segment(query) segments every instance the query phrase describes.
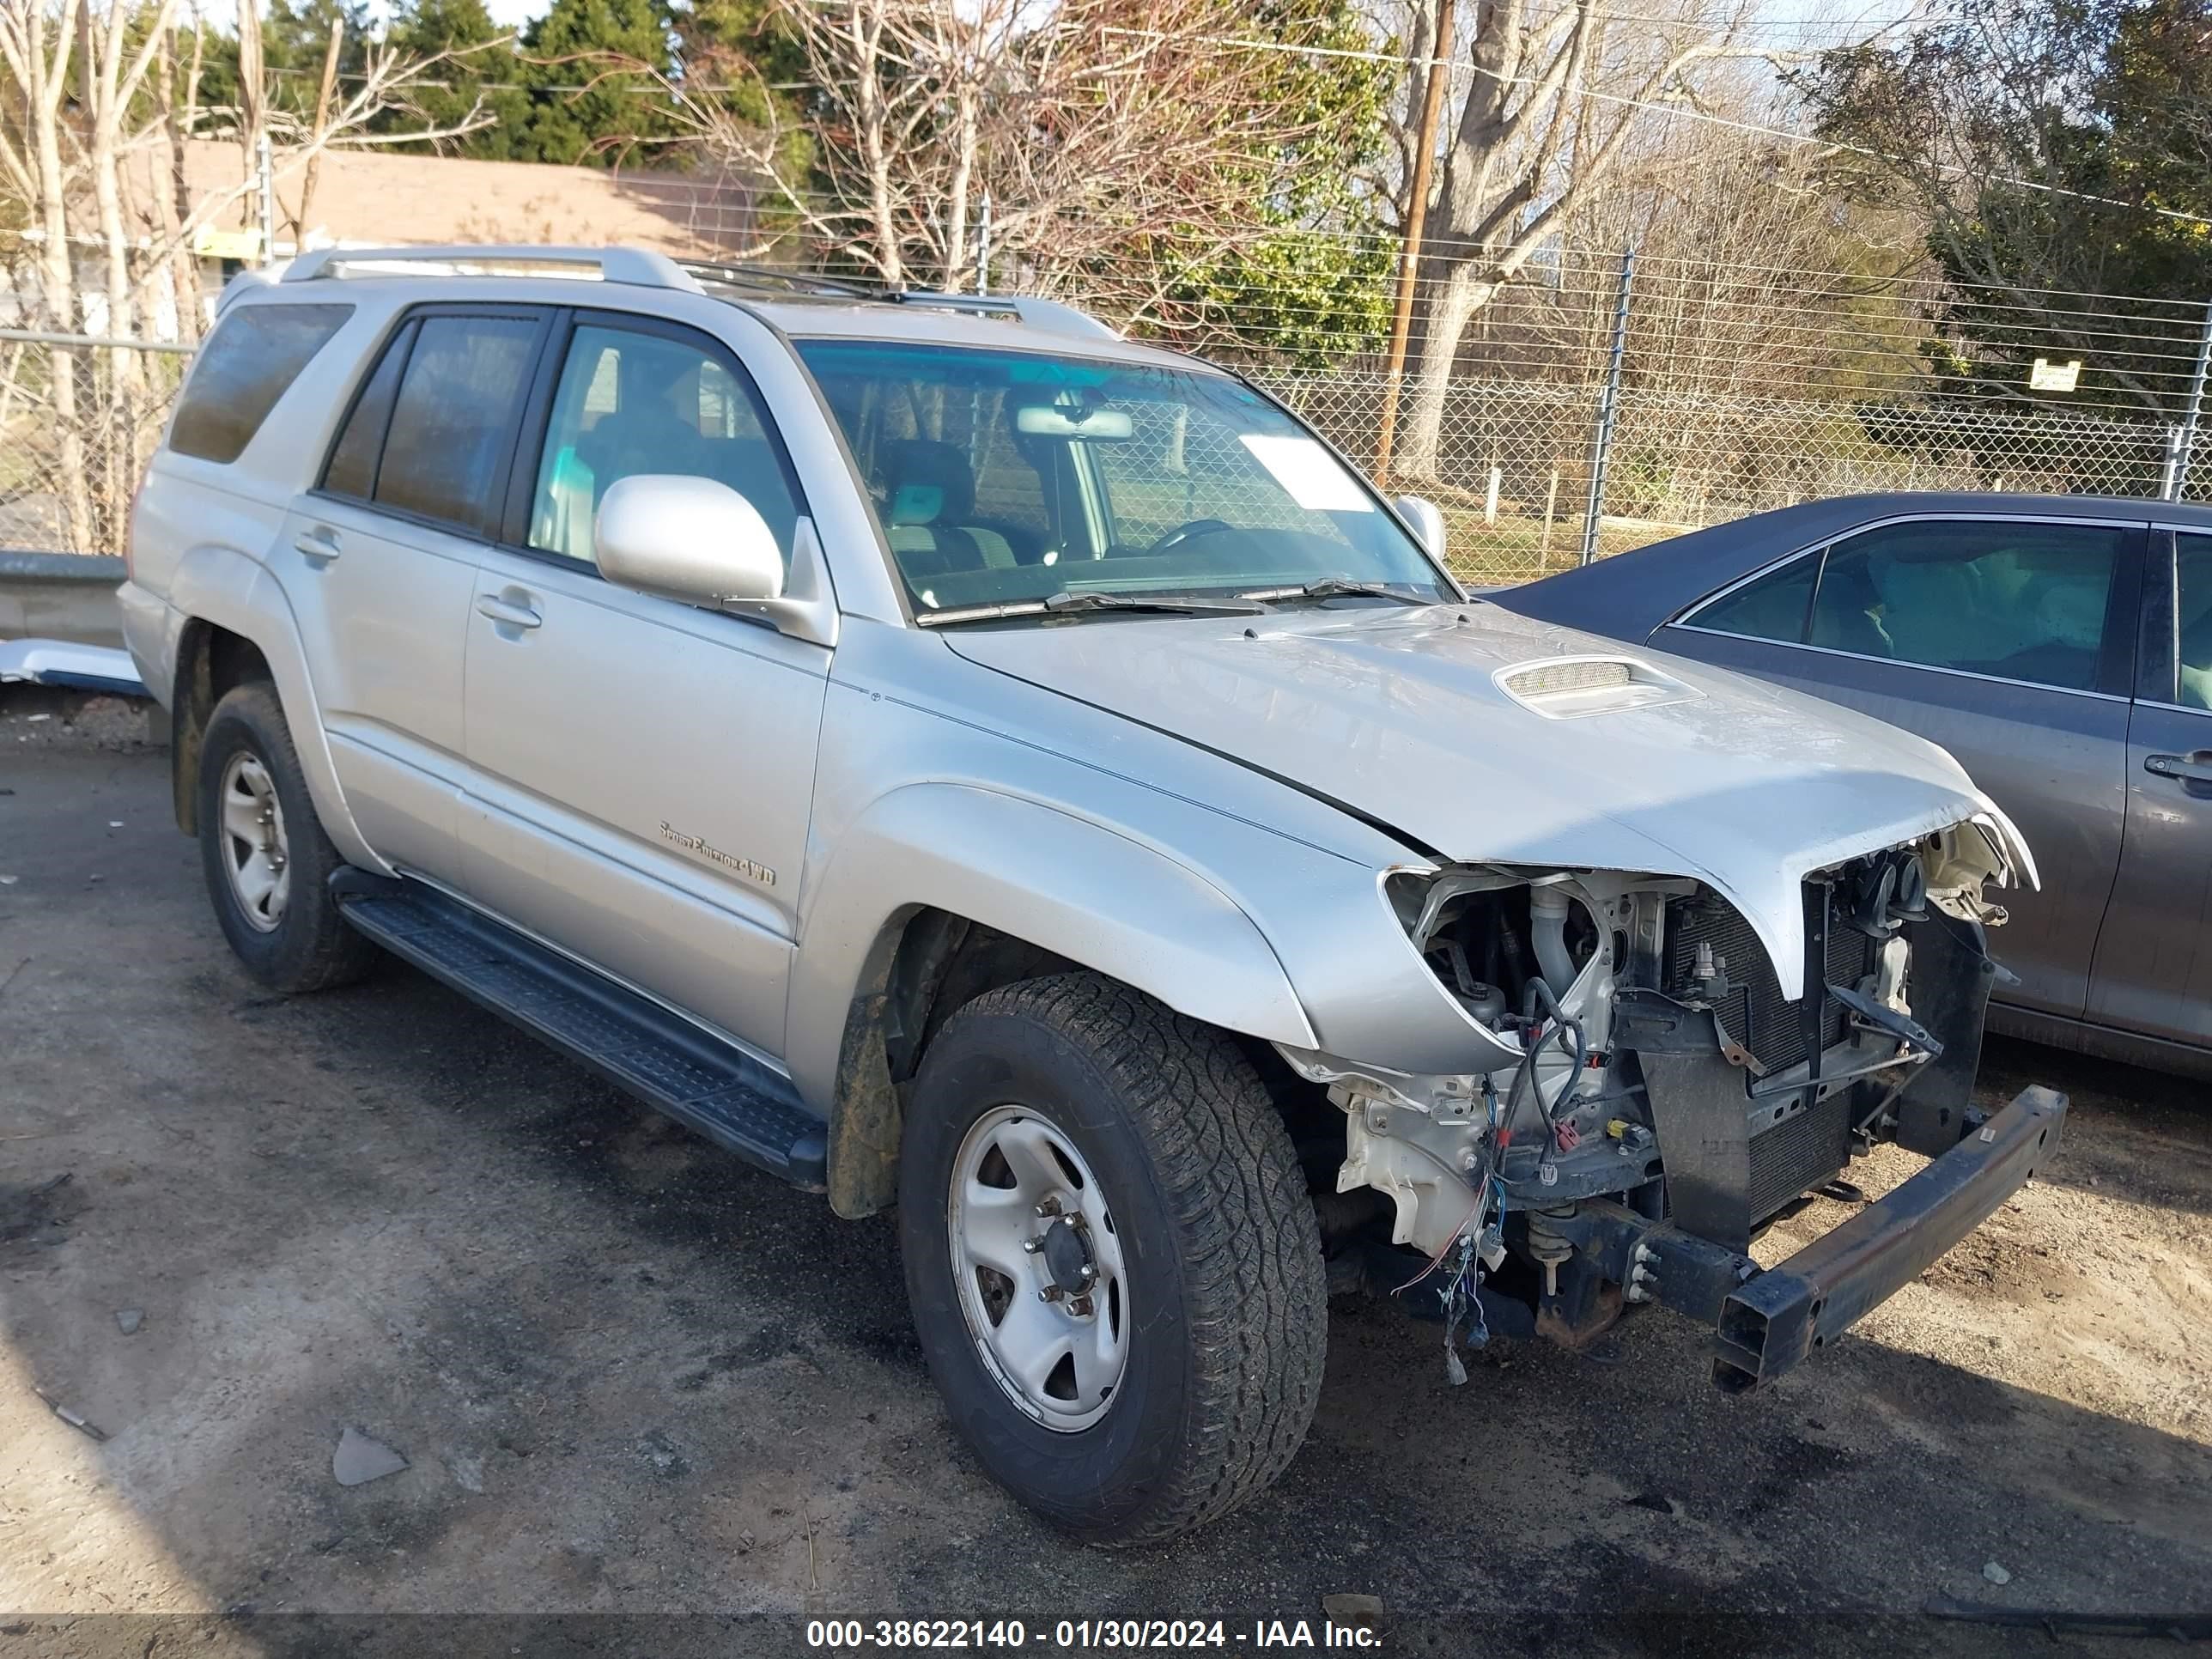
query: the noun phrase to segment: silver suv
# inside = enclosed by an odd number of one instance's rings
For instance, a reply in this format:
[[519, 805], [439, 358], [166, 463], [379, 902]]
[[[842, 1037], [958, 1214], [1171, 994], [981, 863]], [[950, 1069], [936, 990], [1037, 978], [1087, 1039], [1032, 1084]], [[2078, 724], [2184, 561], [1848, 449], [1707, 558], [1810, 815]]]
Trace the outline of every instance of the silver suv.
[[[316, 253], [230, 292], [136, 504], [124, 609], [133, 656], [171, 708], [177, 818], [199, 841], [217, 919], [250, 973], [290, 992], [337, 985], [390, 951], [848, 1217], [896, 1207], [915, 1323], [956, 1428], [995, 1477], [1058, 1525], [1100, 1543], [1159, 1539], [1221, 1515], [1266, 1487], [1298, 1448], [1322, 1382], [1328, 1296], [1378, 1285], [1443, 1322], [1445, 1368], [1494, 1333], [1586, 1344], [1639, 1304], [1662, 1303], [1713, 1328], [1715, 1381], [1746, 1389], [1819, 1349], [1974, 1226], [2054, 1151], [2065, 1102], [2033, 1089], [1987, 1118], [1969, 1105], [1993, 963], [1985, 888], [2033, 876], [2017, 834], [1942, 750], [1832, 706], [1471, 601], [1445, 570], [1436, 509], [1385, 499], [1276, 400], [1242, 379], [1040, 301], [860, 292], [621, 250], [447, 249]], [[1797, 1255], [1762, 1271], [1752, 1240], [1878, 1140], [1929, 1155], [1926, 1169]]]

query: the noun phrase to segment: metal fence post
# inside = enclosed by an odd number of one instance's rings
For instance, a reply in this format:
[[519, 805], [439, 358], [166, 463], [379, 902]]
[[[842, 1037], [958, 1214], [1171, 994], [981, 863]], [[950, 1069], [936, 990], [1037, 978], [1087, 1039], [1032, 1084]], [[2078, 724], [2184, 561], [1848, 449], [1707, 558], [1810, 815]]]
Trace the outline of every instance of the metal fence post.
[[1594, 447], [1579, 562], [1587, 566], [1595, 558], [1599, 521], [1601, 515], [1606, 474], [1616, 422], [1636, 251], [1632, 247], [1623, 252], [1607, 378], [1601, 398]]
[[259, 135], [256, 153], [256, 173], [261, 246], [259, 264], [265, 266], [275, 261], [274, 244], [276, 224], [271, 141], [265, 131]]
[[2165, 499], [2179, 501], [2183, 499], [2186, 489], [2203, 404], [2209, 366], [2212, 366], [2212, 302], [2208, 302], [2186, 407], [2170, 459]]

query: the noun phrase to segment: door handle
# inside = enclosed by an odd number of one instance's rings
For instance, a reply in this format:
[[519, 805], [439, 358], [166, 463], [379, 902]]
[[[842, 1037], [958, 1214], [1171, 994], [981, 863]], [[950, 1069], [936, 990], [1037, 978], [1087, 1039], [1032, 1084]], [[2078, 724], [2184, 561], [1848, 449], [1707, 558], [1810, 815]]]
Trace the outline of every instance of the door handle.
[[298, 533], [294, 544], [296, 551], [312, 559], [325, 562], [338, 557], [342, 550], [337, 532], [327, 526], [319, 525]]
[[2212, 795], [2212, 750], [2200, 750], [2186, 755], [2154, 754], [2148, 756], [2144, 762], [2144, 770], [2155, 775], [2170, 778], [2181, 782], [2191, 795]]
[[476, 607], [478, 614], [500, 625], [520, 629], [534, 629], [541, 625], [542, 617], [537, 610], [521, 600], [498, 595], [487, 594], [478, 598]]

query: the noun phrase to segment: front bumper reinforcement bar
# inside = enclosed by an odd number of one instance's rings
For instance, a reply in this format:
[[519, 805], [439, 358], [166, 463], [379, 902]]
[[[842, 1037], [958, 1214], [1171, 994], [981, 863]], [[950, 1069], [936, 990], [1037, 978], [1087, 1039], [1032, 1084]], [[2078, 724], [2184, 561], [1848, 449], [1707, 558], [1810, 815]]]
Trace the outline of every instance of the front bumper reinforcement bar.
[[1741, 1392], [1771, 1382], [1823, 1346], [1919, 1274], [1970, 1232], [2048, 1162], [2057, 1150], [2068, 1104], [2066, 1097], [2042, 1086], [2024, 1089], [2000, 1112], [1881, 1199], [1771, 1269], [1750, 1279], [1724, 1296], [1718, 1317], [1713, 1374], [1715, 1382], [1726, 1392]]

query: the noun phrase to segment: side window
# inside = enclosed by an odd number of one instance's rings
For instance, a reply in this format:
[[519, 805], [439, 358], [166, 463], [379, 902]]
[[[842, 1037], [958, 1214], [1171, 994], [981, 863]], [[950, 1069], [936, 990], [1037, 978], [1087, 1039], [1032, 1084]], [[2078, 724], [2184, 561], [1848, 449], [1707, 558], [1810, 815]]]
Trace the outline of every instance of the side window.
[[264, 304], [235, 311], [220, 323], [199, 355], [180, 399], [169, 434], [169, 448], [177, 453], [220, 463], [234, 461], [299, 374], [352, 314], [351, 305]]
[[1820, 569], [1820, 553], [1808, 553], [1759, 577], [1694, 612], [1686, 621], [1696, 628], [1742, 636], [1796, 644], [1803, 642], [1816, 579]]
[[2177, 699], [2183, 706], [2212, 710], [2212, 535], [2180, 534], [2176, 536], [2177, 634], [2179, 681]]
[[2139, 533], [2124, 527], [2018, 521], [1919, 521], [1869, 531], [1830, 549], [1813, 602], [1809, 643], [1863, 655], [1969, 672], [2069, 690], [2095, 689], [2112, 586], [2121, 559]]
[[715, 349], [642, 331], [588, 325], [575, 328], [568, 349], [539, 465], [531, 518], [529, 546], [589, 563], [594, 514], [611, 484], [627, 476], [652, 473], [704, 477], [723, 483], [746, 498], [775, 534], [787, 566], [799, 507], [781, 452], [754, 387]]
[[403, 329], [388, 344], [374, 373], [355, 402], [326, 465], [321, 487], [327, 491], [365, 500], [372, 498], [377, 465], [403, 368], [415, 332], [411, 325]]
[[422, 319], [401, 379], [373, 493], [377, 503], [483, 532], [491, 526], [501, 459], [511, 445], [514, 419], [526, 392], [538, 324], [537, 318], [433, 315]]

